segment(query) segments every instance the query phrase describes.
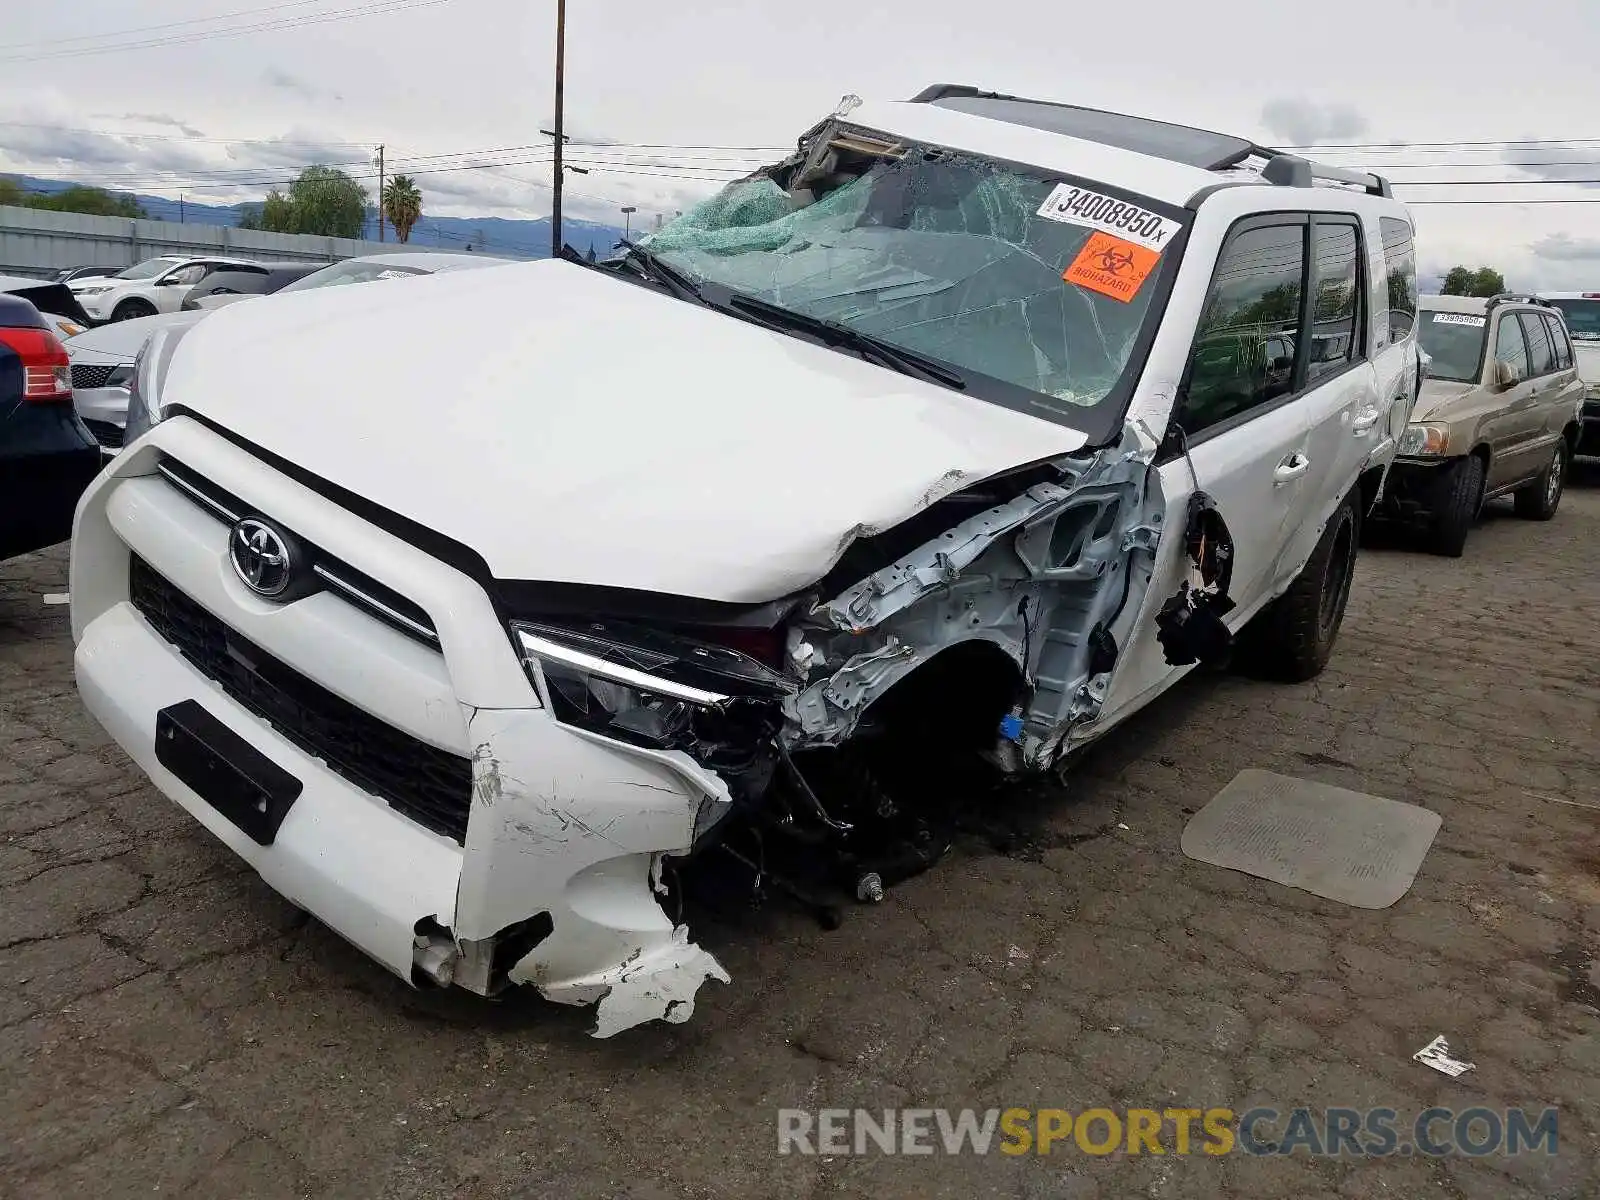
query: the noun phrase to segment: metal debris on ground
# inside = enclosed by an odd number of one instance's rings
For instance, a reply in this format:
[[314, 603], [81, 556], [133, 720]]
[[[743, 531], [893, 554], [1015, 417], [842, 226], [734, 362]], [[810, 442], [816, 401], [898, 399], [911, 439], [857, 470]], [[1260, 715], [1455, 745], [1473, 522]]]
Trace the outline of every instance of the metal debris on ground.
[[1427, 1045], [1413, 1055], [1414, 1060], [1429, 1066], [1451, 1077], [1458, 1077], [1467, 1071], [1475, 1069], [1475, 1064], [1458, 1059], [1452, 1056], [1449, 1045], [1443, 1035], [1438, 1035]]

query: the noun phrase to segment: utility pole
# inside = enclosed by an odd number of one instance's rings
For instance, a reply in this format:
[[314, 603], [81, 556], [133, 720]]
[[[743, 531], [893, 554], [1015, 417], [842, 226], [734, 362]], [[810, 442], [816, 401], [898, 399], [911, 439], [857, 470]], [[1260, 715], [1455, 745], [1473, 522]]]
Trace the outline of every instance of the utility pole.
[[179, 224], [184, 224], [185, 212], [185, 199], [184, 194], [180, 191], [180, 200], [179, 198], [180, 210], [179, 212], [180, 218]]
[[385, 146], [380, 144], [377, 150], [378, 188], [377, 222], [378, 226], [378, 241], [385, 242], [385, 223], [383, 199], [383, 193], [385, 178]]
[[624, 216], [625, 220], [625, 240], [631, 240], [631, 214], [637, 211], [636, 206], [622, 206], [620, 210]]
[[551, 257], [559, 258], [562, 251], [562, 189], [564, 174], [563, 154], [565, 141], [564, 128], [564, 50], [565, 0], [556, 0], [557, 18], [554, 87], [554, 175], [551, 226]]

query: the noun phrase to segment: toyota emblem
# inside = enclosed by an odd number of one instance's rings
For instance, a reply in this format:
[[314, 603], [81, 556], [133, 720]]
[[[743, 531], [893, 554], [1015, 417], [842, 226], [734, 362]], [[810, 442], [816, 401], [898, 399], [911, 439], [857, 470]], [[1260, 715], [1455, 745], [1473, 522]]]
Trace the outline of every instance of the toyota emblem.
[[255, 518], [244, 518], [235, 523], [230, 536], [230, 559], [235, 571], [241, 580], [258, 595], [268, 598], [277, 597], [286, 591], [293, 577], [294, 565], [287, 537], [263, 521]]

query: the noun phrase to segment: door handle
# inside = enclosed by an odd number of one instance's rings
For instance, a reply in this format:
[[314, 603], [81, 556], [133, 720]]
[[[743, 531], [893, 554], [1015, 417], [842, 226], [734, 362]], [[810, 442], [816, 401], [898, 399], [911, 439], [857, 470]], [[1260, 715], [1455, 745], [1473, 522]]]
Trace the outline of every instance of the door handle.
[[1353, 435], [1360, 436], [1365, 434], [1376, 426], [1380, 418], [1380, 411], [1376, 408], [1367, 408], [1358, 413], [1351, 423], [1351, 431]]
[[1308, 457], [1297, 451], [1284, 458], [1274, 470], [1274, 486], [1280, 486], [1296, 479], [1305, 474], [1311, 465]]

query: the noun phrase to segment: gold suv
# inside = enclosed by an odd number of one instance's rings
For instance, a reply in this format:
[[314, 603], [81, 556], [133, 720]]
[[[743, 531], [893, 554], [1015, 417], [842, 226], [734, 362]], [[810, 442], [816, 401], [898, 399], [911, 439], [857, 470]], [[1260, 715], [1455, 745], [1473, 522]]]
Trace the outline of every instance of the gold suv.
[[1563, 316], [1553, 305], [1532, 297], [1506, 294], [1487, 298], [1420, 296], [1418, 335], [1427, 360], [1424, 379], [1389, 476], [1383, 514], [1421, 525], [1433, 552], [1457, 558], [1485, 501], [1512, 493], [1518, 516], [1545, 521], [1554, 516], [1560, 501], [1566, 470], [1577, 444], [1584, 387], [1575, 368], [1573, 347]]

